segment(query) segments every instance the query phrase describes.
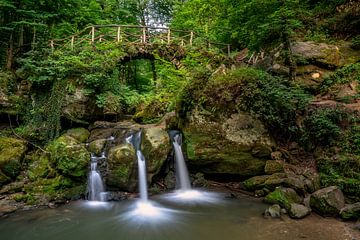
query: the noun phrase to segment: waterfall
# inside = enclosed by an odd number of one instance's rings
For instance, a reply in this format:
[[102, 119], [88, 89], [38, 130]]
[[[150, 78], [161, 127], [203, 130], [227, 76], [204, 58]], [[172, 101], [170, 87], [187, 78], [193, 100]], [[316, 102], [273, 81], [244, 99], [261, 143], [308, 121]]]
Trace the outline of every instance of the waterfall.
[[97, 168], [98, 160], [100, 160], [106, 158], [104, 153], [102, 153], [101, 157], [97, 157], [92, 154], [91, 157], [91, 166], [88, 179], [88, 190], [87, 188], [88, 196], [88, 200], [93, 201], [105, 201], [106, 199], [105, 195], [103, 182], [100, 173]]
[[169, 134], [172, 141], [173, 146], [175, 154], [175, 163], [176, 173], [180, 190], [191, 190], [191, 185], [188, 170], [185, 161], [181, 146], [182, 144], [182, 136], [180, 132], [178, 131], [170, 131]]
[[138, 164], [138, 168], [139, 188], [140, 196], [141, 200], [145, 202], [148, 201], [147, 180], [146, 167], [146, 163], [145, 158], [141, 151], [141, 131], [139, 131], [139, 132], [133, 135], [132, 135], [126, 139], [127, 143], [133, 145], [136, 151], [137, 160]]

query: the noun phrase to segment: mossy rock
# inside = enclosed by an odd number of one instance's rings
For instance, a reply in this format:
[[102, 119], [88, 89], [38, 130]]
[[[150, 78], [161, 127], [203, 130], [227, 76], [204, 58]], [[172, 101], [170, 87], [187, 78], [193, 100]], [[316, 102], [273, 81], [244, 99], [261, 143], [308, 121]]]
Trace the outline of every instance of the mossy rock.
[[83, 128], [75, 128], [67, 131], [65, 135], [73, 137], [75, 139], [81, 143], [85, 143], [88, 139], [90, 135], [90, 133], [87, 129]]
[[135, 150], [132, 145], [128, 144], [121, 144], [123, 145], [118, 145], [114, 147], [110, 148], [108, 155], [108, 170], [106, 178], [106, 184], [111, 188], [117, 190], [122, 190], [131, 192], [136, 190], [137, 177], [136, 172], [136, 155]]
[[24, 141], [13, 138], [1, 137], [0, 140], [0, 169], [3, 174], [12, 179], [16, 178], [20, 172], [22, 167], [22, 161], [24, 157], [27, 150], [27, 143]]
[[27, 176], [28, 176], [30, 180], [34, 181], [41, 178], [50, 178], [55, 176], [56, 172], [51, 163], [49, 154], [48, 154], [38, 151], [29, 156], [27, 156], [27, 159], [31, 161], [30, 162], [27, 171]]
[[338, 215], [340, 211], [344, 206], [344, 196], [342, 192], [339, 188], [335, 186], [331, 186], [323, 189], [321, 189], [313, 193], [310, 198], [310, 204], [311, 208], [323, 216], [334, 216]]
[[270, 193], [264, 198], [264, 202], [271, 204], [278, 204], [287, 210], [291, 209], [290, 208], [292, 203], [301, 203], [303, 202], [303, 198], [298, 195], [293, 189], [289, 188], [276, 187], [275, 191], [274, 191]]
[[265, 175], [261, 176], [256, 176], [251, 178], [244, 181], [243, 184], [246, 190], [250, 191], [254, 191], [260, 189], [262, 189], [266, 180], [268, 180], [270, 177], [270, 175]]
[[92, 154], [93, 153], [97, 155], [100, 155], [104, 149], [106, 143], [106, 139], [100, 139], [92, 141], [89, 145], [89, 150]]
[[0, 171], [0, 187], [11, 181], [12, 180]]
[[283, 185], [286, 181], [287, 175], [284, 173], [274, 173], [276, 174], [268, 175], [256, 176], [246, 180], [243, 183], [246, 190], [252, 191], [261, 189], [266, 188], [272, 190], [273, 190], [277, 187]]
[[261, 159], [257, 158], [252, 155], [250, 150], [247, 146], [243, 146], [222, 138], [216, 134], [206, 133], [206, 131], [200, 133], [194, 130], [185, 132], [185, 140], [189, 165], [195, 171], [201, 172], [207, 175], [223, 175], [234, 176], [242, 178], [250, 177], [264, 174], [265, 161]]
[[65, 195], [64, 193], [75, 186], [74, 182], [70, 179], [60, 175], [53, 178], [43, 179], [39, 179], [24, 186], [25, 192], [33, 197], [33, 204], [45, 204], [50, 201], [63, 200]]
[[168, 134], [164, 128], [158, 127], [153, 127], [149, 128], [144, 128], [142, 136], [142, 152], [146, 159], [148, 164], [148, 178], [151, 183], [151, 181], [153, 176], [159, 173], [162, 167], [166, 161], [169, 153], [171, 152], [171, 147], [170, 140]]
[[284, 168], [283, 163], [279, 161], [269, 160], [270, 161], [266, 161], [265, 169], [265, 173], [270, 175], [276, 173], [282, 173], [284, 172]]
[[87, 171], [89, 163], [90, 155], [85, 146], [78, 141], [74, 138], [67, 135], [63, 135], [49, 144], [45, 149], [50, 152], [50, 161], [56, 165], [56, 170], [60, 172], [62, 175], [74, 178], [85, 180], [87, 175]]
[[340, 214], [341, 218], [346, 220], [353, 219], [353, 220], [360, 219], [360, 202], [358, 202], [356, 203], [347, 205], [343, 208], [341, 209]]

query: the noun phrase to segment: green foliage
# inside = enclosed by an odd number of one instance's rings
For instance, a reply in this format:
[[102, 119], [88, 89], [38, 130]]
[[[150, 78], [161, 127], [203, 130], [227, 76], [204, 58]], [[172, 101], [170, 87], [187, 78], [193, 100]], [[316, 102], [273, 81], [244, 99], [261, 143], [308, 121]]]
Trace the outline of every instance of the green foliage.
[[360, 50], [360, 36], [356, 36], [358, 37], [354, 37], [352, 40], [351, 47], [352, 48], [355, 50]]
[[279, 78], [275, 78], [265, 72], [251, 68], [241, 68], [223, 75], [219, 75], [209, 80], [208, 76], [204, 75], [196, 76], [194, 80], [185, 88], [180, 100], [179, 112], [181, 117], [187, 116], [185, 114], [195, 108], [201, 109], [209, 112], [216, 116], [219, 114], [224, 115], [229, 115], [239, 111], [247, 111], [261, 119], [275, 135], [284, 139], [295, 138], [300, 133], [296, 121], [297, 114], [303, 111], [310, 100], [310, 96], [299, 89], [289, 87], [286, 80]]
[[339, 109], [332, 109], [326, 108], [322, 109], [320, 108], [310, 112], [304, 120], [304, 132], [302, 137], [302, 141], [310, 144], [309, 148], [320, 146], [328, 146], [330, 145], [340, 138], [341, 132], [341, 124], [349, 120], [349, 114]]
[[320, 87], [320, 91], [324, 92], [328, 91], [331, 87], [335, 85], [340, 84], [351, 83], [349, 82], [355, 81], [360, 82], [360, 63], [356, 63], [354, 64], [348, 65], [338, 70], [332, 75], [324, 80], [322, 83]]
[[321, 182], [322, 186], [328, 186], [335, 185], [340, 187], [344, 193], [352, 197], [356, 200], [360, 200], [360, 160], [359, 155], [354, 155], [345, 154], [341, 155], [336, 155], [336, 158], [332, 158], [326, 157], [322, 159], [317, 159], [317, 164], [318, 170], [320, 174]]

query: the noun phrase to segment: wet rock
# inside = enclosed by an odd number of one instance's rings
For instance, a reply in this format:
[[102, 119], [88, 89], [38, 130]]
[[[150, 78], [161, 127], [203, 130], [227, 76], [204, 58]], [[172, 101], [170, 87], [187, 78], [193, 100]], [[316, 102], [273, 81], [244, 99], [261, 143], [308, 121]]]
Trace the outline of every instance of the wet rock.
[[313, 210], [317, 212], [321, 215], [324, 216], [336, 216], [344, 206], [344, 196], [342, 192], [339, 188], [335, 186], [331, 186], [323, 189], [321, 189], [313, 193], [310, 198], [310, 205]]
[[164, 183], [167, 189], [175, 189], [176, 185], [176, 179], [175, 175], [173, 171], [169, 171], [164, 180]]
[[1, 137], [0, 138], [0, 186], [11, 180], [16, 178], [19, 174], [21, 170], [22, 166], [22, 160], [24, 157], [27, 150], [27, 142], [13, 138]]
[[357, 202], [357, 203], [345, 205], [345, 207], [340, 210], [340, 215], [342, 219], [359, 219], [360, 217], [360, 202]]
[[108, 155], [108, 171], [106, 177], [106, 183], [109, 188], [112, 189], [122, 190], [132, 192], [136, 190], [137, 179], [136, 168], [137, 164], [136, 163], [136, 157], [135, 150], [132, 145], [128, 144], [122, 144], [114, 147], [110, 148]]
[[288, 210], [290, 209], [292, 203], [301, 203], [303, 202], [303, 198], [298, 195], [293, 189], [289, 188], [276, 187], [275, 191], [274, 191], [270, 193], [264, 198], [264, 202], [272, 204], [278, 204]]
[[163, 127], [150, 127], [148, 128], [144, 128], [142, 136], [142, 144], [141, 148], [144, 155], [147, 160], [148, 166], [148, 179], [151, 181], [154, 176], [159, 173], [161, 168], [164, 164], [167, 159], [167, 157], [171, 150], [170, 140], [168, 134]]
[[193, 186], [194, 187], [206, 187], [208, 186], [208, 182], [207, 181], [205, 178], [203, 173], [196, 173], [194, 177]]
[[276, 173], [280, 173], [284, 172], [284, 168], [283, 163], [279, 161], [269, 160], [270, 161], [266, 161], [265, 169], [265, 173], [269, 175]]
[[291, 205], [290, 203], [290, 208], [288, 210], [289, 215], [291, 218], [300, 219], [301, 219], [309, 215], [311, 211], [310, 209], [303, 205], [296, 203], [292, 203]]
[[94, 154], [99, 155], [103, 152], [105, 145], [107, 141], [106, 139], [100, 139], [92, 141], [89, 145], [89, 151]]
[[271, 216], [273, 218], [280, 218], [281, 216], [281, 209], [280, 205], [276, 204], [273, 205], [269, 207], [269, 208], [265, 210], [265, 216]]

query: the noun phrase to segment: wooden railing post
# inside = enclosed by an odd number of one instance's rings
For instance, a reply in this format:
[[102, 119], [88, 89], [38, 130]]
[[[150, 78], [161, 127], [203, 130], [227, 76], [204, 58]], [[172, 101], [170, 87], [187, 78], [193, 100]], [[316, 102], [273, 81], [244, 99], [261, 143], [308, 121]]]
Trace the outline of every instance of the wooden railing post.
[[169, 45], [171, 42], [171, 31], [169, 27], [168, 32], [167, 39]]
[[194, 33], [195, 32], [191, 31], [190, 36], [190, 45], [191, 47], [193, 43]]
[[92, 38], [91, 39], [91, 43], [94, 43], [95, 39], [95, 28], [93, 25], [91, 32]]
[[54, 40], [51, 40], [50, 44], [52, 53], [54, 52]]
[[120, 42], [121, 38], [121, 27], [118, 27], [117, 30], [117, 42]]
[[72, 36], [71, 41], [71, 50], [74, 50], [74, 44], [75, 36]]
[[143, 34], [143, 43], [146, 43], [146, 30], [145, 26], [142, 30]]

